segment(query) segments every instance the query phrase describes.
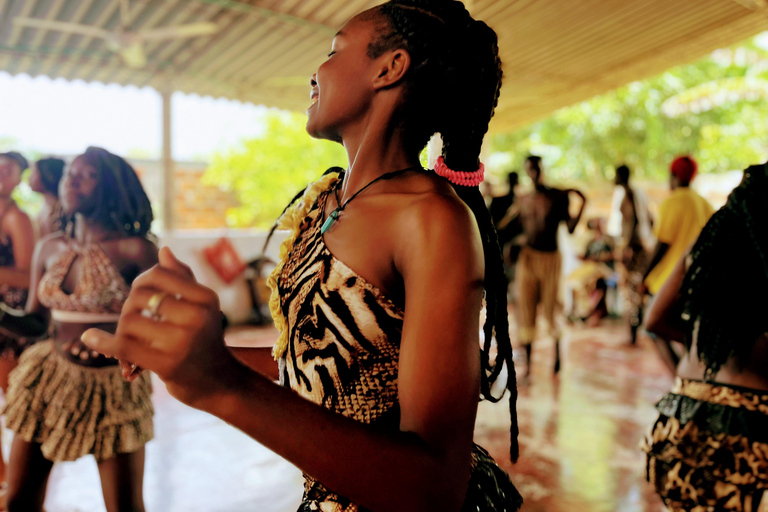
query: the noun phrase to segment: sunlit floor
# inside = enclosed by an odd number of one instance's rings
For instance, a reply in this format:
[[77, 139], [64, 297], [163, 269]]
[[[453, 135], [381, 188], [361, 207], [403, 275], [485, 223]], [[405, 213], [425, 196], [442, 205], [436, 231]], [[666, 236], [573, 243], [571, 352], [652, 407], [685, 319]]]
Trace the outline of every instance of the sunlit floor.
[[[476, 441], [490, 450], [493, 456], [507, 469], [526, 500], [522, 511], [573, 512], [662, 512], [660, 501], [644, 481], [644, 459], [637, 447], [645, 428], [655, 418], [653, 403], [671, 386], [671, 377], [664, 371], [647, 339], [642, 339], [639, 348], [626, 346], [627, 334], [620, 323], [613, 321], [599, 328], [571, 327], [564, 338], [564, 365], [559, 379], [551, 378], [553, 344], [544, 338], [534, 346], [532, 385], [520, 390], [519, 409], [522, 449], [519, 463], [513, 466], [508, 462], [508, 404], [481, 404], [476, 431]], [[157, 383], [154, 397], [156, 405], [156, 439], [148, 445], [145, 493], [148, 512], [293, 512], [297, 509], [302, 487], [301, 475], [295, 468], [220, 420], [182, 405], [169, 397], [161, 383]], [[47, 504], [47, 512], [104, 512], [95, 462], [91, 458], [57, 466], [51, 480]]]
[[657, 415], [653, 405], [672, 385], [672, 379], [660, 362], [649, 339], [641, 338], [637, 347], [628, 346], [629, 328], [619, 321], [611, 321], [598, 328], [570, 327], [564, 336], [563, 365], [559, 378], [552, 377], [554, 343], [544, 337], [533, 346], [532, 385], [521, 389], [518, 404], [521, 450], [519, 462], [514, 465], [509, 464], [506, 404], [481, 404], [476, 429], [476, 441], [485, 446], [510, 474], [525, 500], [523, 512], [660, 512], [666, 509], [644, 479], [644, 455], [638, 448], [641, 438]]

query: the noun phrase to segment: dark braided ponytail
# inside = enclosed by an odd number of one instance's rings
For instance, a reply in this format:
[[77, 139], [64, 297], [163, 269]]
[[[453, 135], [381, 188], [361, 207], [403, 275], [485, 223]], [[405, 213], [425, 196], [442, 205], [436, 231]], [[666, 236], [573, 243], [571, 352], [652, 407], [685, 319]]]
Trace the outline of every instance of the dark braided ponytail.
[[[443, 156], [448, 167], [457, 171], [477, 171], [482, 143], [498, 100], [502, 77], [496, 33], [483, 22], [474, 20], [461, 2], [452, 0], [394, 0], [380, 6], [372, 15], [382, 22], [380, 34], [369, 46], [368, 54], [373, 59], [388, 51], [403, 47], [411, 56], [411, 66], [405, 78], [407, 98], [396, 116], [411, 150], [422, 150], [434, 133], [440, 133], [443, 141]], [[516, 378], [509, 332], [506, 291], [501, 251], [491, 218], [478, 187], [455, 186], [456, 192], [474, 213], [481, 234], [485, 261], [485, 280], [486, 321], [484, 327], [484, 344], [481, 354], [482, 373], [481, 397], [494, 402], [501, 400], [504, 392], [495, 397], [491, 390], [506, 364], [508, 371], [506, 387], [510, 392], [510, 412], [512, 417], [510, 457], [515, 462], [519, 456], [516, 404], [517, 397]], [[492, 363], [490, 354], [492, 339], [496, 339], [496, 354]]]
[[[150, 201], [135, 170], [125, 159], [100, 147], [88, 147], [81, 157], [98, 172], [98, 183], [94, 191], [95, 203], [93, 211], [89, 213], [89, 217], [99, 222], [107, 229], [130, 236], [145, 236], [149, 234], [154, 217]], [[73, 227], [73, 216], [66, 216], [62, 220], [62, 224], [67, 230]]]
[[746, 168], [742, 183], [731, 193], [725, 206], [715, 213], [702, 231], [690, 254], [690, 266], [682, 285], [682, 318], [686, 325], [687, 343], [689, 350], [695, 338], [699, 358], [706, 366], [706, 380], [712, 380], [725, 362], [734, 355], [741, 363], [749, 356], [758, 337], [768, 330], [768, 320], [765, 315], [768, 305], [768, 238], [768, 164]]

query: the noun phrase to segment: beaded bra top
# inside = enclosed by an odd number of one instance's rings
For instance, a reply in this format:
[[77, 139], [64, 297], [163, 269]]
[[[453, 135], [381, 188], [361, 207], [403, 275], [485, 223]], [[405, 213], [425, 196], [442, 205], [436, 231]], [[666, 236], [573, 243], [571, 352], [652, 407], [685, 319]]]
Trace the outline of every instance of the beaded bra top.
[[[83, 248], [72, 247], [62, 253], [46, 271], [41, 280], [38, 289], [38, 296], [41, 304], [50, 310], [59, 310], [71, 312], [119, 314], [130, 292], [130, 287], [113, 263], [106, 255], [98, 244], [91, 244]], [[70, 271], [74, 261], [80, 258], [80, 275], [73, 293], [68, 293], [61, 288]]]

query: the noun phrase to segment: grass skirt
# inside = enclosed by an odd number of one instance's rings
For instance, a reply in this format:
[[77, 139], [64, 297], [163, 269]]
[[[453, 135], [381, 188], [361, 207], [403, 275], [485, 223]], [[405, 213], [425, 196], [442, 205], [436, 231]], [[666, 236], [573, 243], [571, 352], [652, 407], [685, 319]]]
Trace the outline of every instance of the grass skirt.
[[52, 340], [33, 345], [21, 354], [18, 367], [10, 374], [6, 409], [6, 425], [25, 441], [40, 444], [43, 456], [50, 461], [72, 461], [89, 454], [94, 455], [97, 461], [111, 459], [120, 454], [134, 452], [142, 448], [153, 436], [153, 406], [151, 400], [151, 381], [147, 371], [132, 383], [124, 381], [118, 366], [96, 368], [81, 366], [69, 361], [56, 351]]

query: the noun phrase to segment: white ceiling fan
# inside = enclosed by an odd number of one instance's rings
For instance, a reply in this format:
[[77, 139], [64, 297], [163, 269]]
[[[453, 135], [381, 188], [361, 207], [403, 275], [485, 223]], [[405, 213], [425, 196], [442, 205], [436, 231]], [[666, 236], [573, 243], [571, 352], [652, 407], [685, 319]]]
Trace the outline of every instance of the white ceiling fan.
[[67, 22], [21, 17], [14, 18], [14, 23], [19, 26], [51, 30], [105, 39], [109, 49], [119, 54], [127, 66], [134, 68], [143, 68], [147, 63], [147, 58], [144, 49], [144, 42], [167, 39], [196, 37], [214, 34], [221, 29], [217, 24], [210, 22], [203, 22], [134, 31], [127, 30], [130, 22], [129, 0], [120, 0], [120, 23], [118, 29], [111, 31], [86, 25]]

